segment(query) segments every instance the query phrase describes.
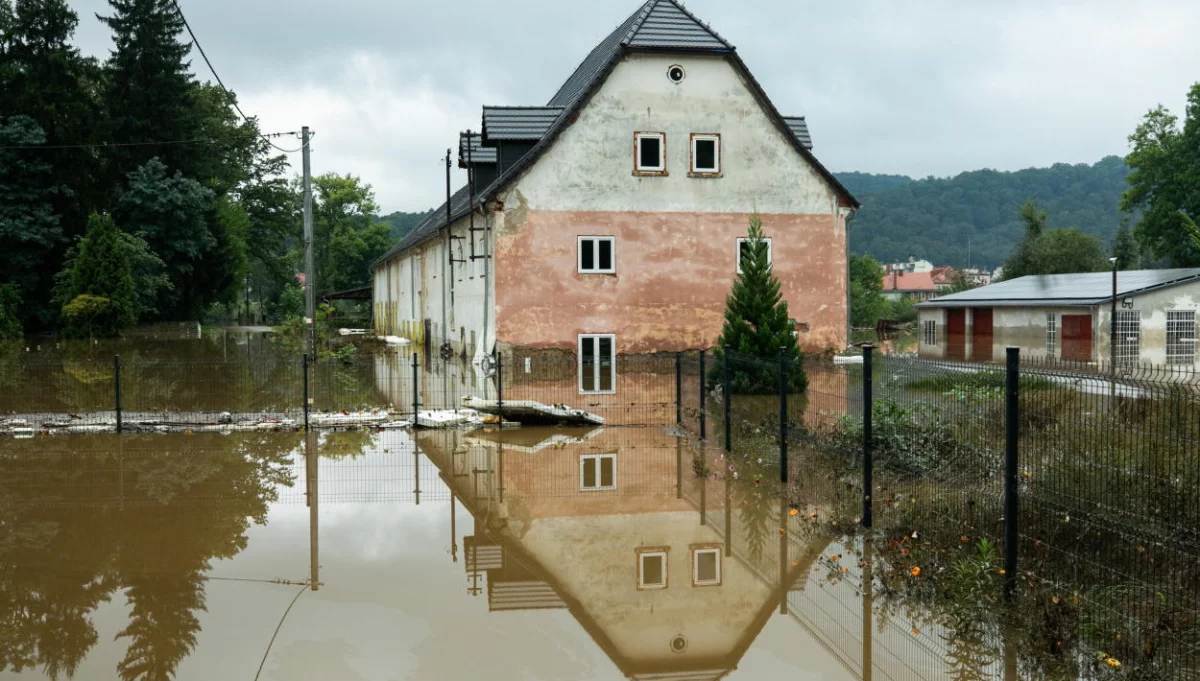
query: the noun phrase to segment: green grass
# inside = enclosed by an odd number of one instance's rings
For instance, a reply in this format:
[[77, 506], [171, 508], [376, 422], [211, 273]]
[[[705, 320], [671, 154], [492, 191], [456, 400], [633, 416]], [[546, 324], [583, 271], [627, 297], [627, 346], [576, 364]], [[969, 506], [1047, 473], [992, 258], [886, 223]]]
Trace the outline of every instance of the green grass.
[[[984, 369], [976, 372], [949, 372], [912, 380], [904, 385], [909, 389], [919, 391], [946, 392], [957, 389], [1005, 389], [1006, 377], [1003, 371], [996, 369]], [[1024, 375], [1019, 378], [1019, 388], [1026, 390], [1048, 390], [1055, 386], [1054, 382], [1045, 377]]]

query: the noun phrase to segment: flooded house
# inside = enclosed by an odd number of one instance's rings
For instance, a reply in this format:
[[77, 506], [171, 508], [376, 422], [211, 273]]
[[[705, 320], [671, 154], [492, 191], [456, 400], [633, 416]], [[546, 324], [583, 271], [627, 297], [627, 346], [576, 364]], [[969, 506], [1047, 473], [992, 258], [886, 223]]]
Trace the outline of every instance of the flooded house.
[[1191, 370], [1197, 368], [1197, 311], [1200, 307], [1200, 268], [1117, 272], [1115, 283], [1112, 272], [1028, 276], [930, 300], [918, 305], [920, 339], [919, 354], [926, 358], [983, 361], [1003, 361], [1006, 346], [1017, 346], [1025, 357], [1106, 363], [1110, 362], [1114, 290], [1116, 301], [1116, 362], [1120, 365], [1155, 364]]
[[479, 130], [464, 132], [457, 141], [459, 167], [466, 168], [469, 182], [373, 266], [374, 320], [377, 333], [395, 335], [479, 361], [495, 349], [528, 357], [550, 350], [572, 357], [570, 373], [582, 394], [617, 392], [616, 355], [670, 352], [714, 346], [722, 325], [725, 299], [738, 272], [750, 215], [760, 214], [774, 270], [806, 349], [844, 347], [847, 341], [847, 219], [859, 203], [815, 157], [806, 118], [781, 114], [730, 42], [673, 0], [648, 0], [598, 43], [543, 106], [483, 106]]

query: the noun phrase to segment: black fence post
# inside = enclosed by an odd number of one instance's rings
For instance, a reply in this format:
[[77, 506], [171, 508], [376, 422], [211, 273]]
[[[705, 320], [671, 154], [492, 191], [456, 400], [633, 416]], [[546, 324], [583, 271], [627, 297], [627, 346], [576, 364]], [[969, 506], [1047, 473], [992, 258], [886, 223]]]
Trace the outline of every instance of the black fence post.
[[303, 390], [303, 401], [304, 429], [306, 433], [310, 430], [309, 415], [310, 417], [309, 390], [310, 366], [309, 356], [306, 352], [303, 356], [303, 368], [302, 372]]
[[873, 453], [872, 449], [873, 437], [872, 431], [873, 419], [873, 345], [868, 344], [863, 347], [863, 383], [862, 387], [863, 431], [863, 476], [862, 480], [863, 490], [862, 527], [871, 528], [873, 521], [873, 504], [872, 500], [873, 484]]
[[502, 354], [497, 348], [496, 353], [497, 388], [498, 396], [498, 405], [497, 409], [500, 419], [501, 425], [503, 422], [503, 361]]
[[707, 436], [706, 419], [706, 351], [702, 349], [699, 355], [699, 436], [701, 440], [705, 440]]
[[413, 394], [412, 398], [413, 420], [413, 427], [415, 428], [417, 424], [419, 411], [419, 366], [418, 353], [414, 347], [412, 354], [411, 371], [412, 369], [412, 386]]
[[682, 404], [681, 400], [682, 396], [682, 353], [677, 352], [675, 356], [675, 400], [677, 425], [682, 425]]
[[783, 484], [788, 482], [788, 397], [787, 382], [788, 378], [787, 367], [788, 356], [782, 352], [779, 359], [779, 390], [780, 412], [779, 441], [780, 463], [780, 480]]
[[1018, 497], [1019, 455], [1018, 445], [1019, 427], [1019, 366], [1020, 360], [1019, 347], [1007, 347], [1006, 352], [1005, 448], [1005, 495], [1004, 499], [1005, 535], [1004, 549], [1005, 593], [1006, 598], [1011, 598], [1015, 592], [1018, 557], [1019, 501]]
[[729, 353], [727, 349], [723, 351], [723, 380], [722, 393], [724, 400], [724, 447], [726, 452], [730, 452], [732, 442], [731, 433], [732, 429], [731, 418], [731, 410], [732, 394], [730, 388]]
[[123, 426], [121, 395], [121, 364], [119, 355], [114, 355], [114, 399], [116, 426], [116, 432], [121, 434]]

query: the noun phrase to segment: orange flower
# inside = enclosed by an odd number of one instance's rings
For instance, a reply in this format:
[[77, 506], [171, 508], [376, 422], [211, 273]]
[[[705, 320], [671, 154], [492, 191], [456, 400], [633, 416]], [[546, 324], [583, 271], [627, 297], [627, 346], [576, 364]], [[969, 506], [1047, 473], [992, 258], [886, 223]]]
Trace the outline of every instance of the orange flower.
[[964, 544], [968, 543], [969, 541], [968, 537], [964, 535], [965, 536], [960, 536], [960, 542]]
[[1006, 570], [1002, 568], [998, 570], [998, 572], [1000, 575], [1004, 575], [1006, 574]]
[[920, 631], [918, 627], [914, 625], [912, 628], [912, 633], [915, 635], [920, 635]]
[[1105, 663], [1109, 666], [1113, 668], [1117, 668], [1121, 666], [1121, 663], [1117, 659], [1110, 657], [1105, 658]]
[[829, 558], [833, 561], [838, 561], [840, 558], [840, 554], [830, 554]]
[[910, 575], [913, 577], [918, 577], [921, 573], [921, 568], [919, 567], [915, 566], [910, 569]]
[[789, 516], [797, 516], [799, 512], [798, 509], [793, 508], [789, 510]]

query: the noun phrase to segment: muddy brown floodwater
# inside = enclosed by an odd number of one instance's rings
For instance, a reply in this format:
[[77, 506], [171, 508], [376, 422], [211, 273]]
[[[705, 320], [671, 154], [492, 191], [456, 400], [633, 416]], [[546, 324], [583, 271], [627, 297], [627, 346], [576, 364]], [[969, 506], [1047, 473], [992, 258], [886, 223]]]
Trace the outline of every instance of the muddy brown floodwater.
[[[496, 679], [935, 679], [948, 674], [944, 642], [935, 626], [920, 636], [906, 614], [876, 612], [872, 588], [862, 589], [861, 547], [810, 530], [769, 492], [758, 496], [694, 473], [689, 444], [656, 428], [531, 429], [422, 432], [414, 439], [405, 431], [305, 434], [268, 433], [46, 436], [0, 440], [0, 679], [278, 679], [295, 680]], [[1002, 677], [992, 661], [981, 660], [975, 678]]]

